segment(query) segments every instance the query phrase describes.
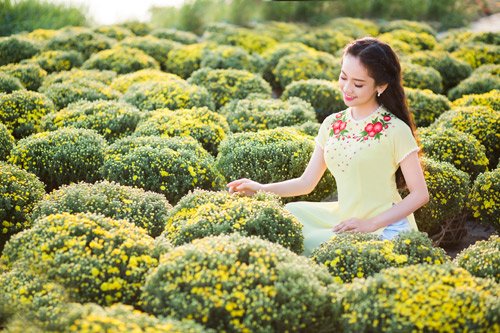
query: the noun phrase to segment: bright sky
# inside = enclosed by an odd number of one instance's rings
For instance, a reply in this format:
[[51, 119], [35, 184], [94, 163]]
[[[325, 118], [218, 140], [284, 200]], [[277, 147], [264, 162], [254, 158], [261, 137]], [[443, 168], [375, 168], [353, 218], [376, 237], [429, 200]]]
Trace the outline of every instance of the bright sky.
[[152, 6], [180, 6], [185, 0], [49, 0], [50, 2], [59, 3], [83, 5], [89, 9], [89, 14], [98, 25], [105, 25], [112, 24], [131, 19], [136, 19], [142, 21], [146, 21], [150, 19], [149, 8]]

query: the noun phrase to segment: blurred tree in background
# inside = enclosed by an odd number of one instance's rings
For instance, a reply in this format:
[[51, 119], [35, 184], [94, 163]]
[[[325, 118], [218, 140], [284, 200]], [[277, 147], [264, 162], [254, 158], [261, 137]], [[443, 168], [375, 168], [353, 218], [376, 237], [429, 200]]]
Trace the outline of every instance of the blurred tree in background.
[[24, 31], [31, 31], [39, 28], [48, 29], [58, 29], [67, 26], [83, 26], [88, 24], [85, 8], [61, 4], [55, 4], [44, 1], [34, 0], [21, 0], [17, 1], [5, 0], [0, 0], [0, 36], [5, 36]]

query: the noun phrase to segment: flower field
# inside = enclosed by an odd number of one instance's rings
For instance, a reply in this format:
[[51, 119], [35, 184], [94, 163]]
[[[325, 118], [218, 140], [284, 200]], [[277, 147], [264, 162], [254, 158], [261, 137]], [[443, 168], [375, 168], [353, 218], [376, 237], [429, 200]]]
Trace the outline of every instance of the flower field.
[[[58, 30], [37, 30], [0, 38], [0, 331], [18, 332], [500, 332], [500, 34], [457, 29], [441, 34], [425, 23], [404, 20], [381, 22], [339, 17], [322, 26], [277, 22], [259, 23], [247, 28], [224, 23], [209, 24], [201, 35], [181, 30], [155, 29], [142, 23], [93, 28], [69, 27]], [[286, 199], [263, 191], [250, 198], [227, 193], [225, 183], [243, 176], [267, 184], [301, 176], [314, 149], [314, 139], [324, 118], [345, 109], [337, 83], [343, 46], [361, 36], [374, 36], [393, 46], [401, 61], [406, 96], [417, 128], [430, 201], [414, 213], [419, 231], [404, 232], [390, 242], [368, 234], [337, 234], [314, 250], [310, 258], [303, 256], [302, 224], [283, 207], [292, 200], [324, 201], [336, 196], [335, 178], [327, 171], [311, 194]], [[458, 243], [466, 235], [465, 221], [487, 226], [495, 232], [451, 258], [442, 247]], [[377, 137], [391, 117], [384, 113], [376, 124], [368, 124], [359, 140]], [[342, 137], [346, 121], [339, 117], [330, 131]]]

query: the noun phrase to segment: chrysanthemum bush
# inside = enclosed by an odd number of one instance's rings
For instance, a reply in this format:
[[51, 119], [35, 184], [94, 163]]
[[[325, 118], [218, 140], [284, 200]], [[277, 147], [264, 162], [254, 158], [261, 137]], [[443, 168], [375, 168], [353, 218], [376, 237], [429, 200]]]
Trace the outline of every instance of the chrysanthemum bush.
[[473, 217], [486, 224], [490, 225], [498, 231], [500, 231], [500, 169], [497, 165], [497, 168], [489, 172], [479, 174], [473, 184], [467, 204], [468, 208], [472, 213]]
[[474, 70], [473, 73], [473, 75], [480, 74], [490, 74], [498, 77], [500, 74], [500, 64], [484, 64], [486, 65], [482, 65]]
[[158, 316], [171, 316], [180, 320], [188, 318], [219, 331], [233, 332], [260, 331], [287, 332], [313, 332], [334, 330], [336, 323], [337, 309], [328, 297], [327, 286], [333, 281], [326, 269], [276, 244], [254, 237], [243, 237], [237, 234], [199, 239], [185, 245], [177, 247], [162, 257], [159, 267], [151, 272], [146, 281], [141, 298], [144, 310]]
[[[219, 153], [217, 157], [217, 167], [228, 180], [233, 180], [241, 178], [249, 178], [258, 182], [267, 183], [283, 181], [301, 176], [305, 169], [314, 149], [314, 143], [311, 138], [292, 128], [279, 128], [270, 130], [264, 130], [257, 132], [237, 133], [225, 139], [219, 147]], [[300, 200], [320, 201], [335, 192], [335, 181], [331, 174], [326, 172], [323, 176], [313, 192], [309, 194], [292, 198], [284, 198], [283, 201]]]
[[12, 150], [9, 162], [19, 166], [26, 170], [35, 174], [44, 182], [48, 191], [56, 188], [61, 185], [79, 181], [94, 182], [100, 178], [99, 169], [102, 165], [104, 161], [104, 151], [107, 146], [105, 139], [95, 131], [86, 129], [63, 128], [52, 132], [44, 132], [33, 135], [18, 141], [16, 145]]
[[409, 88], [405, 88], [405, 93], [408, 100], [408, 105], [411, 113], [412, 113], [415, 122], [418, 127], [430, 126], [441, 114], [450, 109], [450, 101], [445, 96], [438, 94], [434, 94], [431, 90], [423, 89], [424, 90]]
[[433, 68], [410, 63], [402, 63], [402, 78], [404, 87], [423, 89], [428, 89], [436, 93], [441, 93], [443, 89], [442, 79], [441, 75], [437, 70]]
[[192, 32], [173, 29], [163, 28], [159, 28], [151, 31], [151, 35], [161, 39], [165, 39], [174, 41], [183, 44], [195, 44], [198, 40], [198, 36]]
[[343, 97], [337, 83], [334, 81], [315, 79], [310, 79], [308, 80], [301, 80], [293, 82], [287, 86], [282, 95], [281, 98], [285, 100], [289, 99], [292, 97], [298, 97], [310, 103], [313, 107], [316, 113], [316, 120], [321, 123], [328, 116], [333, 113], [338, 112], [346, 107], [343, 101]]
[[5, 246], [1, 260], [10, 267], [16, 264], [23, 264], [30, 267], [37, 274], [41, 274], [49, 280], [60, 284], [65, 287], [71, 299], [80, 302], [92, 302], [107, 305], [119, 302], [127, 304], [138, 304], [140, 291], [148, 270], [156, 266], [158, 262], [151, 254], [154, 248], [154, 241], [144, 230], [124, 220], [116, 220], [99, 215], [87, 213], [72, 214], [63, 213], [50, 215], [35, 221], [33, 227], [12, 237]]
[[310, 52], [306, 53], [292, 54], [281, 58], [276, 66], [272, 71], [280, 87], [283, 89], [292, 82], [301, 80], [314, 79], [321, 79], [333, 81], [337, 79], [340, 72], [340, 60], [327, 53], [318, 51], [313, 53]]
[[214, 48], [206, 48], [204, 51], [202, 56], [201, 67], [209, 67], [215, 69], [235, 69], [246, 70], [255, 73], [263, 72], [264, 60], [257, 54], [251, 54], [242, 48], [240, 47], [225, 45], [221, 45]]
[[106, 36], [120, 41], [128, 37], [130, 37], [134, 36], [134, 33], [129, 29], [128, 28], [117, 25], [111, 25], [107, 26], [100, 26], [93, 29], [94, 32], [101, 34]]
[[318, 28], [300, 35], [295, 38], [294, 41], [303, 43], [304, 44], [319, 51], [322, 51], [327, 53], [334, 54], [338, 51], [344, 48], [352, 39], [341, 32], [337, 31], [327, 28]]
[[0, 67], [0, 71], [19, 79], [20, 81], [26, 89], [36, 91], [41, 85], [43, 81], [47, 76], [47, 72], [43, 69], [36, 63], [22, 63], [18, 64], [10, 64]]
[[256, 236], [281, 245], [298, 254], [302, 253], [303, 247], [302, 225], [291, 214], [284, 210], [279, 197], [270, 193], [260, 192], [251, 197], [232, 195], [225, 191], [215, 192], [198, 190], [183, 197], [169, 214], [165, 230], [161, 237], [165, 237], [175, 246], [190, 242], [195, 239], [238, 232], [243, 236]]
[[497, 283], [500, 282], [500, 237], [497, 235], [492, 235], [486, 240], [481, 240], [477, 241], [472, 245], [464, 249], [458, 254], [454, 260], [454, 263], [470, 272], [474, 276], [494, 279]]
[[8, 37], [4, 37], [0, 39], [0, 66], [11, 63], [17, 63], [23, 59], [26, 59], [31, 57], [40, 51], [40, 45], [26, 38], [22, 38], [18, 36], [12, 36]]
[[110, 86], [111, 88], [121, 92], [121, 93], [125, 93], [129, 87], [136, 83], [151, 81], [161, 82], [162, 81], [176, 80], [183, 81], [183, 79], [176, 75], [170, 73], [166, 73], [156, 69], [143, 69], [132, 73], [120, 75], [113, 80]]
[[421, 159], [424, 170], [424, 176], [427, 186], [430, 198], [429, 202], [414, 212], [419, 231], [425, 232], [430, 236], [434, 235], [440, 232], [446, 220], [450, 220], [461, 214], [466, 203], [470, 185], [470, 177], [466, 173], [459, 170], [449, 163], [436, 161], [430, 158], [424, 157]]
[[[265, 22], [260, 22], [256, 23], [252, 26], [255, 31], [279, 41], [289, 40], [298, 34], [302, 33], [302, 28], [301, 30], [300, 24], [292, 22], [267, 21]], [[224, 31], [224, 24], [216, 23], [209, 26], [212, 30], [214, 26], [221, 27]], [[209, 27], [206, 28], [205, 33], [208, 31]]]
[[308, 121], [302, 124], [293, 126], [295, 128], [305, 134], [313, 137], [313, 138], [318, 134], [321, 124], [315, 121]]
[[465, 95], [486, 93], [491, 91], [495, 89], [500, 90], [500, 78], [496, 75], [486, 73], [484, 74], [473, 74], [468, 78], [460, 82], [457, 86], [453, 88], [448, 92], [448, 96], [451, 101], [455, 100]]
[[115, 42], [114, 40], [98, 33], [93, 32], [87, 28], [73, 28], [69, 27], [62, 31], [56, 35], [47, 42], [46, 49], [51, 50], [67, 50], [65, 51], [74, 50], [79, 51], [84, 57], [84, 59], [88, 59], [92, 54], [112, 47]]
[[36, 203], [42, 198], [45, 193], [43, 184], [35, 175], [10, 164], [4, 162], [0, 162], [0, 221], [1, 225], [0, 240], [0, 249], [3, 247], [4, 243], [10, 236], [31, 226], [29, 217]]
[[186, 45], [174, 48], [169, 52], [167, 56], [168, 58], [166, 62], [165, 66], [168, 72], [178, 75], [183, 78], [186, 79], [194, 72], [200, 68], [202, 59], [203, 50], [207, 47], [207, 43], [195, 43], [197, 44]]
[[444, 91], [446, 91], [455, 86], [461, 81], [467, 78], [472, 73], [472, 67], [467, 63], [452, 56], [447, 51], [420, 51], [409, 55], [409, 60], [413, 63], [434, 68], [441, 74]]
[[147, 68], [159, 69], [160, 67], [158, 62], [153, 58], [141, 50], [134, 48], [116, 46], [110, 49], [101, 51], [93, 55], [83, 63], [82, 68], [87, 69], [112, 70], [120, 74], [128, 73]]
[[51, 51], [47, 51], [40, 53], [29, 59], [27, 61], [36, 63], [48, 73], [63, 71], [67, 71], [74, 67], [80, 67], [83, 63], [83, 57], [80, 52], [72, 50], [68, 51], [56, 50]]
[[426, 234], [416, 231], [401, 232], [394, 240], [381, 240], [377, 235], [361, 233], [346, 233], [336, 234], [313, 251], [312, 260], [325, 266], [332, 275], [335, 281], [339, 283], [351, 283], [353, 279], [371, 276], [385, 268], [406, 266], [419, 263], [440, 264], [449, 260], [443, 249], [433, 246], [431, 241]]
[[[18, 315], [22, 313], [22, 319], [34, 326], [46, 331], [53, 331], [65, 325], [68, 318], [67, 310], [69, 299], [67, 292], [62, 286], [52, 281], [48, 280], [45, 276], [34, 273], [30, 268], [22, 265], [14, 265], [13, 268], [0, 274], [0, 286], [4, 300], [0, 299], [0, 302], [5, 302], [14, 313]], [[12, 324], [2, 327], [8, 329]]]
[[42, 129], [49, 131], [67, 127], [92, 129], [96, 131], [109, 141], [112, 141], [132, 134], [135, 130], [142, 117], [142, 113], [134, 106], [124, 102], [114, 101], [107, 101], [101, 100], [90, 102], [84, 100], [69, 104], [66, 108], [56, 112], [45, 115], [41, 122]]
[[401, 41], [410, 45], [412, 51], [429, 50], [434, 50], [438, 44], [436, 38], [432, 35], [425, 32], [416, 32], [404, 29], [396, 29], [389, 32], [383, 33], [376, 37], [384, 42], [391, 44], [392, 40], [397, 40]]
[[14, 137], [12, 136], [10, 132], [4, 124], [0, 123], [0, 161], [5, 161], [9, 155], [12, 148], [13, 148], [15, 141]]
[[69, 185], [64, 185], [48, 194], [41, 200], [37, 202], [31, 215], [31, 221], [53, 214], [66, 212], [71, 213], [91, 213], [100, 214], [115, 219], [124, 219], [146, 230], [150, 236], [157, 237], [164, 229], [168, 213], [172, 207], [163, 195], [128, 186], [124, 186], [114, 182], [102, 181], [94, 184], [84, 183], [83, 182]]
[[21, 138], [26, 137], [38, 131], [41, 118], [45, 115], [54, 111], [55, 109], [54, 104], [51, 99], [43, 94], [35, 92], [23, 90], [19, 90], [9, 94], [0, 94], [0, 121], [11, 131], [13, 136], [18, 139]]
[[20, 80], [17, 78], [13, 76], [7, 74], [3, 72], [0, 72], [0, 93], [10, 93], [16, 90], [23, 90], [25, 89]]
[[[127, 137], [117, 141], [108, 148], [106, 155], [106, 159], [101, 171], [104, 178], [112, 181], [116, 181], [124, 185], [134, 186], [164, 194], [170, 203], [174, 204], [178, 202], [180, 198], [195, 188], [212, 189], [222, 189], [225, 180], [216, 168], [214, 158], [206, 152], [203, 154], [199, 152], [204, 148], [192, 149], [197, 144], [192, 142], [190, 138], [131, 137]], [[187, 143], [185, 148], [179, 140], [183, 140]]]
[[276, 99], [246, 99], [231, 101], [218, 111], [226, 117], [232, 132], [238, 132], [255, 131], [267, 129], [272, 129], [277, 127], [298, 125], [308, 121], [316, 121], [316, 116], [313, 108], [309, 103], [299, 98], [291, 97], [290, 99], [283, 101]]
[[494, 332], [500, 329], [499, 323], [500, 317], [498, 295], [500, 291], [499, 285], [491, 280], [474, 277], [469, 272], [450, 263], [439, 265], [429, 265], [425, 264], [413, 265], [401, 268], [391, 268], [383, 270], [374, 276], [366, 279], [357, 279], [351, 284], [346, 285], [342, 290], [332, 289], [332, 298], [340, 304], [342, 313], [340, 317], [342, 332], [463, 332], [467, 331], [484, 332]]
[[437, 36], [437, 33], [434, 28], [433, 28], [428, 24], [424, 22], [415, 21], [407, 20], [392, 20], [386, 22], [380, 26], [380, 32], [384, 33], [396, 30], [403, 30], [412, 31], [418, 33], [426, 33], [433, 36]]
[[119, 333], [123, 332], [152, 333], [172, 333], [176, 332], [197, 333], [214, 333], [213, 331], [205, 328], [201, 325], [189, 320], [181, 321], [170, 318], [158, 318], [135, 309], [131, 306], [118, 303], [107, 307], [101, 307], [93, 303], [89, 303], [82, 306], [73, 306], [74, 310], [71, 315], [76, 317], [71, 323], [64, 328], [67, 332], [90, 333], [96, 332]]
[[452, 128], [446, 128], [434, 127], [419, 130], [420, 141], [425, 155], [436, 160], [452, 163], [458, 169], [465, 172], [471, 176], [471, 179], [475, 179], [478, 174], [487, 170], [489, 162], [487, 157], [485, 147], [471, 134], [465, 133]]
[[105, 84], [97, 81], [86, 79], [80, 79], [64, 83], [56, 83], [49, 86], [41, 86], [40, 91], [50, 98], [54, 103], [57, 110], [59, 110], [67, 106], [71, 103], [82, 100], [93, 101], [102, 99], [103, 100], [116, 100], [122, 95], [118, 92], [110, 88]]
[[496, 111], [500, 111], [500, 90], [496, 89], [484, 94], [475, 94], [465, 95], [458, 99], [452, 102], [452, 106], [472, 106], [476, 105], [483, 106], [488, 106]]
[[164, 137], [189, 136], [194, 138], [209, 152], [216, 156], [219, 144], [230, 132], [228, 123], [225, 117], [208, 109], [207, 107], [196, 107], [189, 109], [179, 109], [174, 111], [167, 109], [159, 109], [147, 114], [137, 127], [135, 133], [139, 136], [160, 136]]
[[188, 81], [190, 83], [205, 87], [211, 96], [215, 104], [215, 108], [218, 109], [226, 104], [233, 99], [242, 99], [253, 93], [261, 93], [271, 96], [271, 87], [260, 75], [249, 72], [245, 70], [229, 69], [220, 69], [202, 68], [192, 74]]
[[490, 45], [482, 43], [466, 43], [461, 45], [458, 49], [451, 53], [451, 55], [464, 61], [468, 63], [474, 69], [479, 67], [485, 64], [500, 64], [500, 59], [499, 61], [498, 55], [500, 52], [500, 45]]
[[437, 127], [452, 128], [473, 135], [486, 149], [486, 154], [489, 160], [489, 166], [494, 167], [500, 157], [500, 111], [496, 111], [486, 106], [470, 106], [468, 107], [453, 107], [451, 110], [444, 113], [433, 123], [432, 127]]
[[215, 32], [206, 37], [207, 40], [215, 42], [219, 44], [237, 46], [241, 47], [251, 53], [261, 54], [270, 48], [276, 45], [277, 41], [273, 38], [249, 29], [239, 28], [231, 29]]
[[278, 64], [280, 59], [284, 57], [292, 54], [305, 53], [309, 52], [314, 54], [315, 50], [302, 43], [294, 42], [287, 42], [285, 43], [280, 43], [266, 50], [262, 55], [262, 56], [265, 61], [265, 65], [263, 69], [263, 78], [270, 83], [272, 87], [276, 88], [279, 87], [279, 82], [277, 82], [273, 71]]
[[166, 70], [166, 62], [168, 58], [168, 53], [175, 48], [182, 46], [179, 43], [169, 40], [157, 38], [148, 34], [147, 36], [143, 36], [131, 37], [125, 39], [116, 45], [126, 47], [139, 49], [141, 50], [156, 60], [160, 65], [161, 69]]
[[328, 26], [332, 27], [339, 31], [343, 32], [345, 35], [350, 36], [354, 38], [360, 38], [366, 36], [377, 36], [380, 31], [379, 25], [373, 21], [368, 19], [363, 19], [348, 17], [340, 17], [332, 19], [328, 22]]
[[144, 36], [149, 34], [152, 30], [152, 28], [150, 24], [144, 22], [138, 21], [126, 21], [119, 24], [118, 25], [126, 28], [132, 31], [135, 35], [140, 36]]
[[68, 83], [74, 81], [78, 81], [82, 79], [85, 79], [93, 81], [97, 81], [106, 85], [109, 85], [114, 79], [117, 75], [116, 72], [108, 70], [86, 70], [77, 68], [73, 68], [68, 71], [63, 71], [51, 74], [46, 77], [43, 82], [42, 86], [46, 88], [51, 85], [58, 83]]
[[173, 110], [177, 109], [207, 106], [210, 110], [214, 108], [214, 104], [208, 91], [203, 87], [192, 85], [185, 81], [177, 80], [169, 80], [162, 82], [152, 81], [133, 84], [122, 97], [123, 100], [138, 107], [141, 110], [155, 110], [161, 108], [167, 108]]

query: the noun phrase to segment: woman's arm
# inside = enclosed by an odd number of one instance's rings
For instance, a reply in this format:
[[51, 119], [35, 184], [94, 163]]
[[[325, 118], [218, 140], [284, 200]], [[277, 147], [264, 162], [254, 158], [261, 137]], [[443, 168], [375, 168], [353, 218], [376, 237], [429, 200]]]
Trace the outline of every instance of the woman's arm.
[[400, 202], [396, 204], [386, 211], [374, 217], [367, 220], [362, 220], [354, 218], [342, 222], [333, 228], [334, 232], [354, 231], [359, 232], [371, 232], [403, 219], [424, 205], [429, 201], [429, 196], [425, 180], [418, 156], [417, 152], [413, 152], [404, 159], [400, 164], [401, 169], [410, 193]]
[[227, 184], [230, 193], [242, 193], [246, 195], [251, 195], [260, 190], [274, 193], [282, 197], [288, 197], [309, 194], [316, 186], [320, 180], [326, 169], [326, 164], [323, 155], [323, 150], [317, 143], [310, 160], [306, 168], [301, 177], [296, 178], [280, 182], [267, 184], [262, 184], [245, 178], [233, 181]]

